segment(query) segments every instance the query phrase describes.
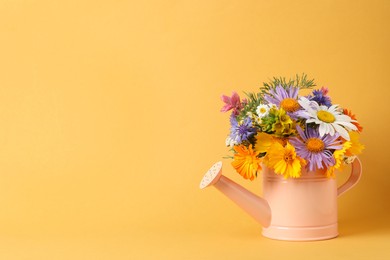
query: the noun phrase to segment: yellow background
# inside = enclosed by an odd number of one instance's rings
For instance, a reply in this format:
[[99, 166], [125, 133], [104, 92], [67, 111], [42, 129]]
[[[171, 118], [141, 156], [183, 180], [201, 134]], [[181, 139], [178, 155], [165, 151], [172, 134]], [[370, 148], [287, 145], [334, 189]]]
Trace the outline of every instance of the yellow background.
[[[114, 1], [84, 0], [58, 1], [0, 0], [0, 259], [280, 259], [284, 257], [291, 259], [388, 259], [390, 238], [390, 186], [389, 157], [390, 1]], [[223, 142], [229, 130], [228, 115], [218, 112], [223, 105], [219, 95], [239, 91], [256, 91], [262, 82], [273, 76], [290, 76], [304, 72], [314, 77], [319, 86], [328, 86], [333, 101], [352, 110], [364, 127], [361, 138], [367, 149], [361, 157], [364, 168], [363, 177], [358, 186], [339, 199], [339, 238], [327, 241], [302, 243], [274, 241], [261, 237], [259, 225], [215, 189], [199, 190], [198, 184], [205, 171], [216, 161], [229, 153]], [[224, 174], [255, 192], [260, 193], [261, 180], [245, 181], [237, 175], [226, 160], [224, 164]], [[347, 173], [341, 173], [340, 178], [346, 178]]]

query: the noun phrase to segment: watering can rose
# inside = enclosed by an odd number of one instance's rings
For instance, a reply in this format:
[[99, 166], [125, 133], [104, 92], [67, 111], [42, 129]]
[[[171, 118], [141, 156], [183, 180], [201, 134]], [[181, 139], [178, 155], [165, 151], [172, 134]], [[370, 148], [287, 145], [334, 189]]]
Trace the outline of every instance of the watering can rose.
[[246, 179], [253, 180], [261, 168], [261, 162], [278, 174], [282, 175], [286, 178], [300, 178], [304, 166], [307, 171], [321, 171], [328, 177], [334, 176], [334, 171], [341, 168], [345, 164], [353, 162], [357, 155], [361, 153], [364, 147], [359, 140], [359, 134], [363, 129], [352, 112], [333, 103], [328, 95], [328, 89], [324, 87], [313, 91], [310, 95], [300, 96], [299, 91], [303, 89], [310, 89], [316, 86], [313, 80], [308, 80], [306, 74], [289, 80], [282, 78], [275, 78], [270, 82], [263, 85], [258, 93], [247, 93], [247, 98], [242, 100], [237, 93], [233, 92], [231, 97], [224, 95], [220, 98], [225, 104], [221, 110], [223, 112], [231, 111], [230, 122], [231, 126], [229, 135], [226, 140], [226, 144], [234, 153], [232, 164], [236, 171]]

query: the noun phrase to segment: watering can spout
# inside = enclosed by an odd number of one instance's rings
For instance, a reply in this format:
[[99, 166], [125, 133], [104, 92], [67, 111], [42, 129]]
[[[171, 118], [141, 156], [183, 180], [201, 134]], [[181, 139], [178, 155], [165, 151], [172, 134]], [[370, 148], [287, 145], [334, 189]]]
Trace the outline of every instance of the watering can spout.
[[267, 201], [244, 188], [238, 184], [226, 177], [222, 175], [222, 162], [217, 162], [210, 168], [204, 176], [200, 184], [200, 188], [202, 189], [212, 185], [224, 194], [239, 206], [250, 215], [258, 222], [264, 227], [269, 227], [271, 220], [271, 210], [269, 205]]

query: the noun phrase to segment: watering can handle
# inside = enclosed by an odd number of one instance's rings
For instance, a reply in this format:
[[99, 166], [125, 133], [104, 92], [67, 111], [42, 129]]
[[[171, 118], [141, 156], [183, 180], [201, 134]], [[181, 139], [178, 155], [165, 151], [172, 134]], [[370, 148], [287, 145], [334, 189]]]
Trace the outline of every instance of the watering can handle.
[[360, 161], [357, 157], [353, 162], [352, 165], [352, 169], [351, 174], [348, 180], [342, 185], [338, 188], [337, 193], [338, 196], [342, 195], [344, 193], [353, 187], [357, 184], [361, 177], [362, 170], [362, 166]]

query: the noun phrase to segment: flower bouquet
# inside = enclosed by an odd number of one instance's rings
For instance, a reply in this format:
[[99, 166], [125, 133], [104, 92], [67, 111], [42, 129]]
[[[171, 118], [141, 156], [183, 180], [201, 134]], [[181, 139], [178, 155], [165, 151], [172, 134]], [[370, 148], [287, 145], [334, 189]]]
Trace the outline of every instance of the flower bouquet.
[[232, 165], [236, 171], [246, 179], [253, 180], [261, 168], [261, 163], [286, 178], [297, 178], [301, 177], [303, 166], [308, 171], [320, 171], [328, 177], [333, 177], [336, 169], [340, 169], [343, 165], [351, 163], [365, 147], [359, 142], [359, 135], [362, 129], [355, 116], [351, 111], [333, 103], [328, 94], [328, 89], [324, 87], [314, 90], [310, 94], [300, 96], [299, 91], [306, 89], [312, 89], [316, 86], [313, 79], [309, 79], [303, 74], [292, 79], [278, 78], [273, 78], [270, 82], [264, 83], [258, 93], [245, 93], [248, 98], [241, 100], [237, 93], [233, 92], [231, 97], [223, 95], [221, 99], [225, 104], [221, 110], [223, 112], [231, 111], [230, 122], [231, 126], [229, 135], [226, 140], [226, 145], [231, 148], [234, 155], [229, 158], [233, 158]]

